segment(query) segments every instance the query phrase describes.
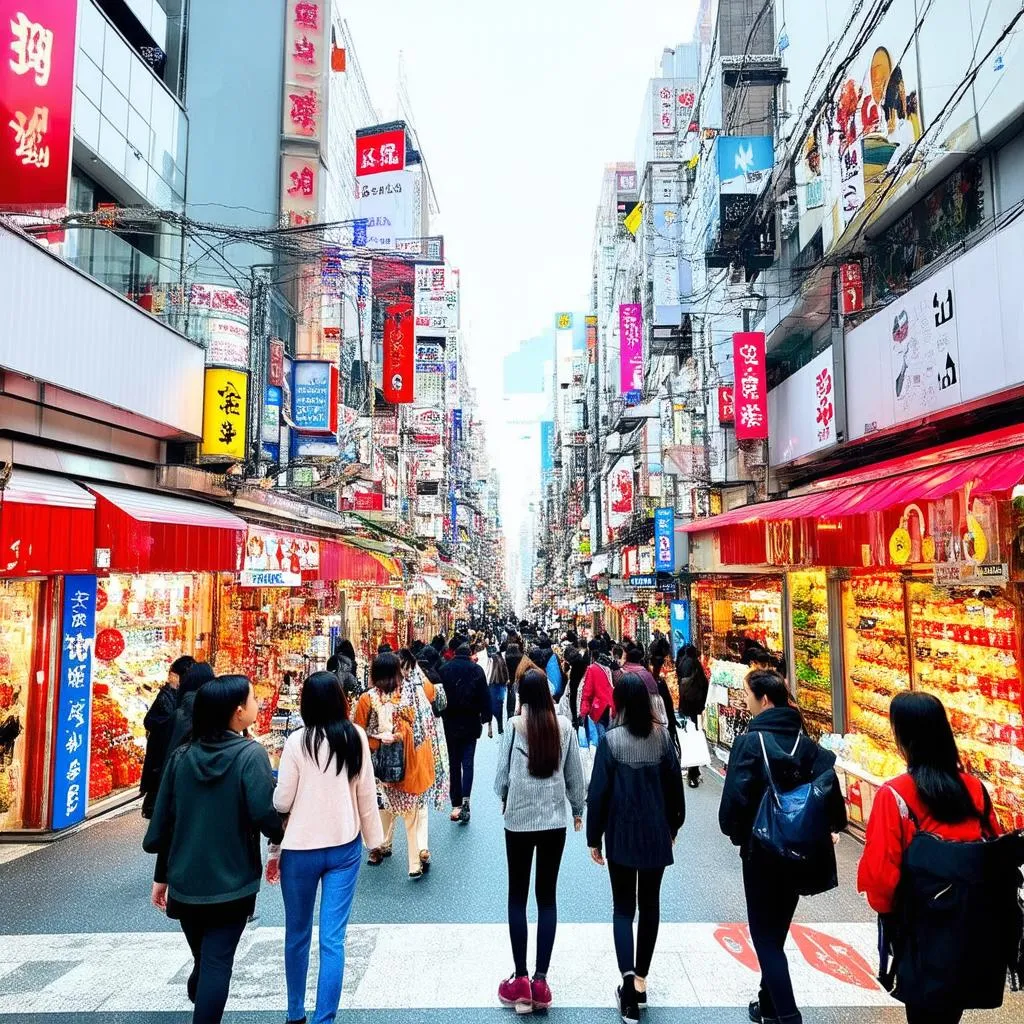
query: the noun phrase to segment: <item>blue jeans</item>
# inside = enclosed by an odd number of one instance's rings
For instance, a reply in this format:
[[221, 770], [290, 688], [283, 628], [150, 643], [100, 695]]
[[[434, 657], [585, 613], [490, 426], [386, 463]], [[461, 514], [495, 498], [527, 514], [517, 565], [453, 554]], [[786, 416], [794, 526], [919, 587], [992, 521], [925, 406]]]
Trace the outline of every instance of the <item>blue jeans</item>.
[[505, 705], [507, 696], [507, 687], [499, 685], [490, 685], [489, 688], [492, 715], [497, 723], [499, 734], [503, 733], [503, 709]]
[[362, 859], [363, 846], [361, 836], [346, 845], [312, 850], [283, 850], [281, 857], [281, 883], [286, 922], [285, 957], [289, 1021], [299, 1021], [306, 1017], [305, 998], [315, 901], [319, 886], [321, 890], [319, 930], [320, 961], [315, 1012], [309, 1024], [326, 1024], [335, 1020], [341, 996], [345, 954], [345, 936]]

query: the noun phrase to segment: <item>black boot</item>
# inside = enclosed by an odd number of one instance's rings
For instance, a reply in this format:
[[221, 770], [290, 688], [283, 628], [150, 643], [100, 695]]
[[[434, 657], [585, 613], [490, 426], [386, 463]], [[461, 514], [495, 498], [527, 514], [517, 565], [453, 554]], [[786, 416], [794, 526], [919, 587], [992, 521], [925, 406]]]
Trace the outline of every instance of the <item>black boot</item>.
[[462, 807], [460, 815], [460, 823], [464, 825], [469, 823], [471, 815], [470, 808], [470, 802], [469, 798], [463, 798]]
[[617, 988], [616, 995], [621, 1019], [624, 1024], [638, 1024], [641, 1016], [632, 974], [623, 979], [621, 986]]

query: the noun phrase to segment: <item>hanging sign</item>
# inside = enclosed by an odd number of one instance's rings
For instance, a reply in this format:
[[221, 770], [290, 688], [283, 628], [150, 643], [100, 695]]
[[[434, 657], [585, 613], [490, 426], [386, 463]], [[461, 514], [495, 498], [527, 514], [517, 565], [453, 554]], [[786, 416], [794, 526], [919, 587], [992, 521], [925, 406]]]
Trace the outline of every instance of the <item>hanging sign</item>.
[[736, 440], [762, 440], [768, 438], [768, 421], [765, 353], [765, 334], [761, 332], [741, 332], [733, 334], [735, 375], [734, 394]]
[[413, 305], [411, 301], [405, 300], [386, 307], [383, 341], [383, 389], [385, 400], [393, 404], [411, 404], [414, 398], [414, 361], [415, 351], [413, 321]]
[[843, 316], [849, 316], [864, 309], [864, 290], [862, 274], [862, 269], [860, 263], [841, 264], [839, 269], [840, 283], [840, 311]]
[[674, 509], [670, 507], [663, 507], [655, 510], [654, 522], [655, 536], [655, 567], [658, 572], [674, 572], [675, 555], [674, 530], [675, 530]]
[[248, 375], [243, 371], [229, 369], [207, 368], [205, 375], [203, 433], [200, 451], [201, 458], [216, 460], [244, 460], [246, 449], [246, 434], [248, 387]]

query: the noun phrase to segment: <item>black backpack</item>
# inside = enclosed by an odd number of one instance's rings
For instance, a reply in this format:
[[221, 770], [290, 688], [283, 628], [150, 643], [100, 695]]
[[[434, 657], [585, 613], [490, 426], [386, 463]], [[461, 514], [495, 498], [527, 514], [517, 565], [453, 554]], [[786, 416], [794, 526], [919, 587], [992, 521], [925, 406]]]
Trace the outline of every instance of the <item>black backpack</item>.
[[[985, 839], [967, 842], [950, 841], [918, 829], [905, 852], [893, 913], [880, 918], [881, 982], [897, 1000], [925, 1010], [994, 1009], [1002, 1005], [1008, 974], [1015, 989], [1019, 985], [1024, 923], [1020, 900], [1024, 859], [1024, 831], [993, 837], [987, 824], [992, 806], [986, 789], [982, 822]], [[917, 818], [908, 807], [909, 818], [918, 826]]]

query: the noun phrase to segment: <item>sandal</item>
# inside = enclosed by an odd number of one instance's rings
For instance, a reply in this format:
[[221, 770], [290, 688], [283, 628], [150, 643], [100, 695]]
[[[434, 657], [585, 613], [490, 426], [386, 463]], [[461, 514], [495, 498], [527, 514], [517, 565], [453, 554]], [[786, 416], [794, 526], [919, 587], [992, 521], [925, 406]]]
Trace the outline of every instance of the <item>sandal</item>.
[[386, 847], [381, 847], [370, 852], [367, 862], [368, 866], [379, 866], [383, 863], [384, 859], [392, 855], [391, 849]]
[[452, 810], [450, 817], [450, 821], [455, 822], [461, 822], [462, 818], [462, 808], [461, 806]]
[[419, 855], [422, 873], [427, 873], [430, 869], [432, 861], [431, 860], [431, 855], [429, 850], [422, 850]]

